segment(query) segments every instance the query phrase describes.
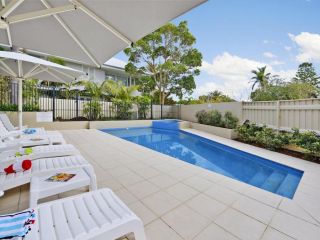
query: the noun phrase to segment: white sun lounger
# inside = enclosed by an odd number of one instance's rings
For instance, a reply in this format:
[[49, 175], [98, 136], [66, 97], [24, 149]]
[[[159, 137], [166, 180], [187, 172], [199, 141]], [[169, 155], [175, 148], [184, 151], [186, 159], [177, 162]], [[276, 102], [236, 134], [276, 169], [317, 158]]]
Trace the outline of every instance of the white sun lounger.
[[[39, 175], [43, 173], [56, 173], [60, 171], [71, 169], [79, 168], [83, 168], [91, 179], [91, 185], [93, 190], [97, 189], [96, 176], [92, 165], [87, 162], [80, 154], [75, 156], [71, 156], [50, 158], [37, 159], [32, 161], [32, 168], [29, 170], [6, 175], [4, 174], [0, 174], [0, 192], [28, 183], [31, 181], [32, 176]], [[1, 164], [3, 169], [7, 165]]]
[[0, 144], [0, 162], [10, 161], [10, 160], [19, 158], [14, 156], [18, 152], [22, 155], [21, 157], [25, 159], [34, 160], [44, 158], [60, 157], [65, 156], [78, 155], [80, 154], [79, 150], [74, 147], [73, 145], [69, 144], [53, 145], [39, 146], [31, 147], [32, 151], [32, 153], [28, 155], [24, 154], [25, 149], [19, 147], [21, 146], [17, 145], [9, 145], [6, 149], [5, 147], [6, 143], [2, 143], [4, 144]]
[[[14, 126], [11, 122], [7, 115], [3, 113], [1, 114], [0, 115], [0, 123], [1, 121], [3, 125], [9, 132], [18, 131], [19, 131], [19, 128]], [[31, 128], [36, 130], [37, 131], [33, 134], [48, 134], [55, 135], [59, 135], [61, 134], [57, 131], [47, 131], [43, 128]], [[25, 129], [28, 127], [24, 126], [23, 129]]]
[[34, 210], [35, 216], [35, 223], [31, 225], [31, 229], [23, 240], [100, 240], [113, 240], [130, 233], [134, 233], [136, 240], [146, 240], [142, 221], [136, 215], [109, 189], [104, 188], [99, 190], [89, 192], [70, 197], [49, 202], [38, 205]]
[[0, 126], [0, 138], [2, 142], [7, 142], [21, 145], [24, 147], [36, 146], [54, 144], [65, 144], [65, 141], [61, 134], [59, 135], [38, 135], [34, 134], [30, 135], [22, 135], [16, 132], [12, 133], [9, 132], [4, 128]]

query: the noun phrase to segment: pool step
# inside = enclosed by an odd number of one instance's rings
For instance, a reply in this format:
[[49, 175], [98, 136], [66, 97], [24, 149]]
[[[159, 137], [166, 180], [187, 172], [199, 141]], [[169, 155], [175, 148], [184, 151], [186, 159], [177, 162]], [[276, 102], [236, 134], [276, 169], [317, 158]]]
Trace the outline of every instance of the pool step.
[[278, 194], [287, 197], [292, 198], [300, 180], [300, 178], [295, 175], [289, 174], [287, 174], [287, 175], [284, 179], [281, 184], [278, 188], [276, 192]]
[[265, 171], [261, 169], [261, 170], [258, 171], [251, 179], [248, 183], [254, 186], [260, 187], [266, 180], [270, 175], [272, 172], [270, 174], [270, 171]]
[[261, 188], [269, 191], [274, 192], [278, 189], [286, 175], [283, 174], [283, 173], [276, 171], [274, 171], [265, 181], [261, 186]]

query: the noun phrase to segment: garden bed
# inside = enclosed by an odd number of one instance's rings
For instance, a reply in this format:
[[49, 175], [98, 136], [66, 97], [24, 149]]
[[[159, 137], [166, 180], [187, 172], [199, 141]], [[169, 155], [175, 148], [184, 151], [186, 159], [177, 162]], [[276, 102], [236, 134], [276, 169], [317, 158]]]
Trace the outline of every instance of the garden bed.
[[238, 141], [242, 142], [259, 147], [282, 153], [314, 162], [320, 163], [320, 137], [315, 132], [311, 131], [307, 131], [301, 132], [297, 129], [293, 129], [289, 132], [281, 131], [277, 131], [273, 129], [269, 128], [265, 126], [259, 126], [254, 123], [247, 123], [237, 127]]

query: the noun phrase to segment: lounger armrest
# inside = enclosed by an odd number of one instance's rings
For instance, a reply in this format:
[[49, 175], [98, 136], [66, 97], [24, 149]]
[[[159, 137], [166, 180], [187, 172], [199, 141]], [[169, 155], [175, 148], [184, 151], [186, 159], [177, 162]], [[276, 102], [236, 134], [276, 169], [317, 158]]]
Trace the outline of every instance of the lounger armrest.
[[[22, 130], [24, 130], [28, 128], [28, 125], [24, 125], [23, 127], [22, 125]], [[18, 127], [14, 127], [15, 130], [20, 130], [20, 128]]]
[[20, 130], [14, 130], [16, 131], [11, 131], [7, 133], [6, 137], [17, 137], [21, 135], [22, 133], [22, 131]]
[[3, 152], [10, 151], [12, 150], [19, 151], [20, 147], [22, 147], [22, 145], [16, 142], [10, 143], [11, 142], [7, 143], [9, 142], [2, 144], [0, 147], [0, 153]]

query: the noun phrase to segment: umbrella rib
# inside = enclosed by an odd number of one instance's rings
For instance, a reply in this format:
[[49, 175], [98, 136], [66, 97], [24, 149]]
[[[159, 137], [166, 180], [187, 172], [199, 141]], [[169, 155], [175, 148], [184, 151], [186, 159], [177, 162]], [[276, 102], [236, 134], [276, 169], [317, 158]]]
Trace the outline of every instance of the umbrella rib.
[[11, 0], [0, 12], [0, 16], [3, 18], [5, 18], [13, 11], [23, 2], [25, 1], [23, 0]]
[[33, 71], [33, 73], [28, 76], [28, 78], [32, 77], [36, 75], [46, 71], [48, 69], [42, 66], [40, 64], [37, 71]]
[[12, 40], [10, 31], [9, 24], [6, 29], [7, 33], [8, 41], [10, 47], [12, 47]]
[[[58, 15], [55, 14], [53, 15], [55, 18], [59, 23], [65, 30], [70, 36], [78, 45], [83, 51], [93, 62], [97, 67], [100, 67], [100, 65], [98, 62], [89, 51], [82, 43], [72, 31], [69, 27]], [[41, 0], [42, 3], [49, 9], [51, 8], [50, 4], [45, 0]]]
[[33, 76], [32, 74], [40, 65], [41, 64], [36, 64], [34, 67], [25, 74], [25, 78], [27, 78]]
[[100, 24], [105, 28], [111, 32], [116, 36], [127, 44], [129, 45], [133, 42], [130, 39], [121, 33], [115, 28], [109, 24], [107, 23], [101, 18], [92, 11], [77, 0], [71, 0], [76, 6], [93, 19]]
[[49, 69], [44, 70], [49, 74], [51, 75], [60, 81], [60, 82], [65, 83], [65, 81], [55, 74], [50, 71], [49, 70]]
[[17, 76], [17, 74], [2, 60], [0, 60], [0, 62], [7, 71], [5, 72], [10, 72], [11, 75], [15, 77]]
[[12, 76], [12, 73], [8, 71], [8, 70], [1, 66], [0, 65], [0, 69], [5, 72], [9, 74], [10, 76], [14, 77], [16, 77], [16, 74], [15, 74]]
[[41, 10], [31, 12], [20, 14], [13, 16], [7, 18], [6, 21], [7, 23], [11, 24], [25, 21], [40, 18], [50, 16], [58, 13], [62, 13], [76, 10], [75, 6], [71, 4], [69, 5], [67, 5], [59, 7]]
[[48, 67], [48, 69], [54, 71], [63, 75], [71, 79], [75, 80], [77, 78], [71, 75], [58, 70], [58, 69]]

